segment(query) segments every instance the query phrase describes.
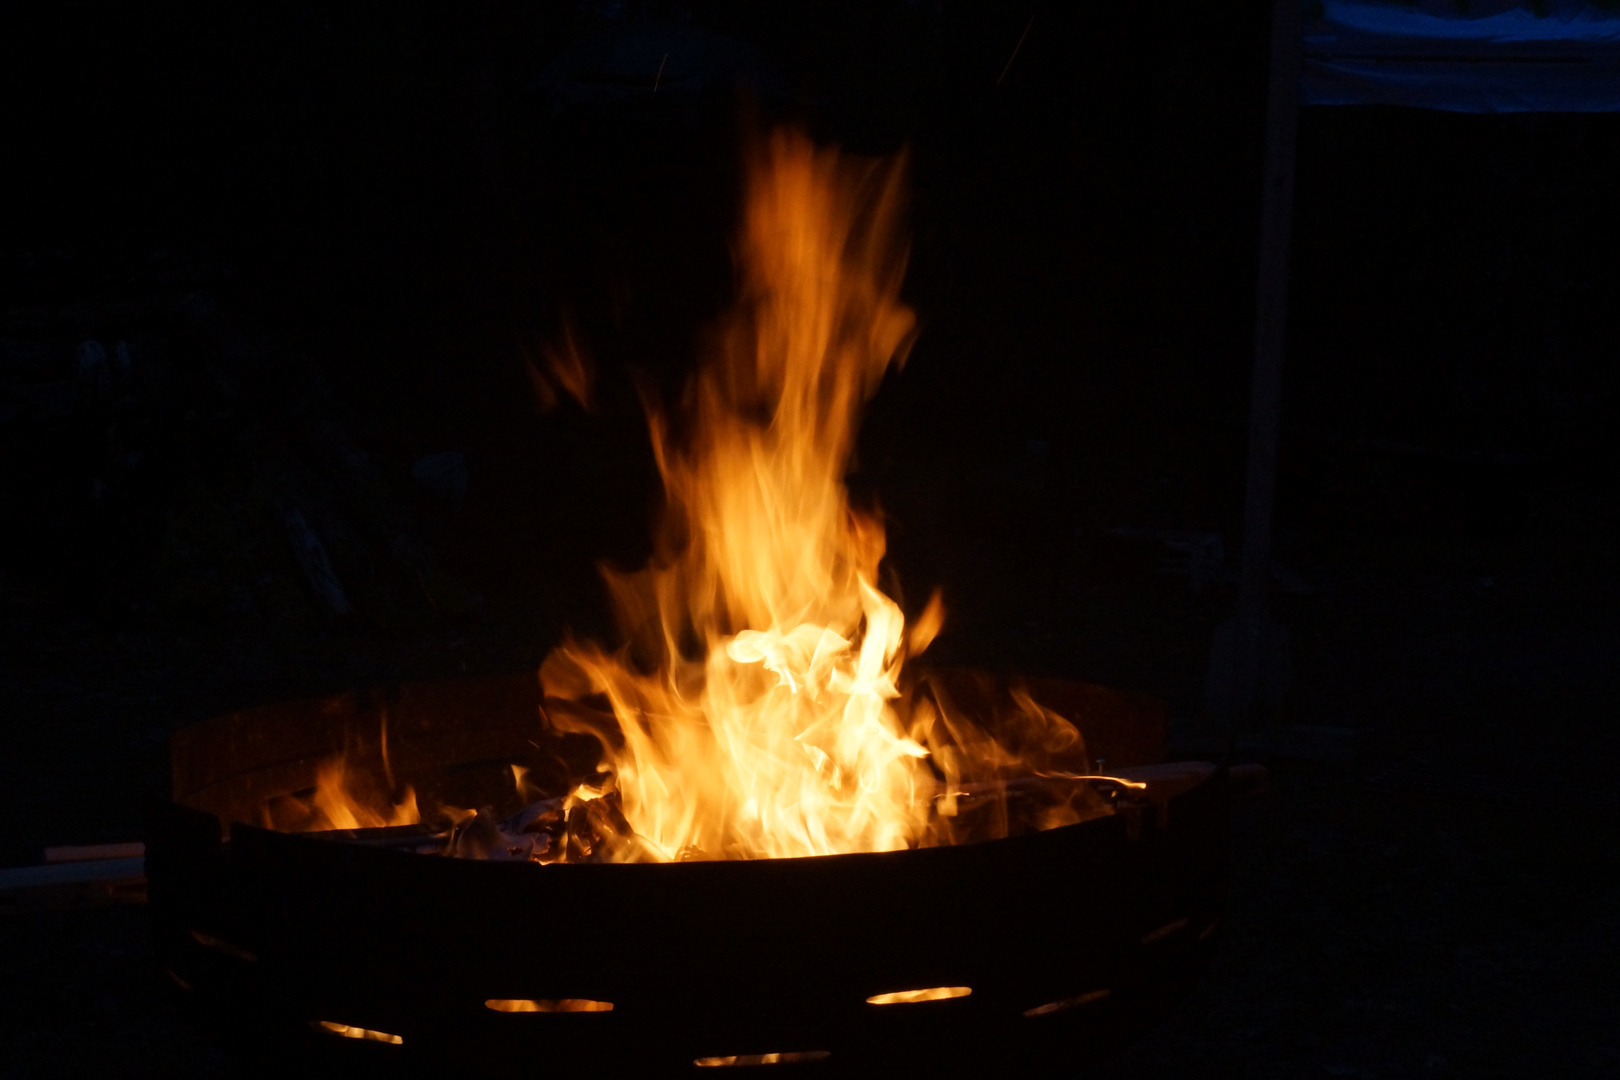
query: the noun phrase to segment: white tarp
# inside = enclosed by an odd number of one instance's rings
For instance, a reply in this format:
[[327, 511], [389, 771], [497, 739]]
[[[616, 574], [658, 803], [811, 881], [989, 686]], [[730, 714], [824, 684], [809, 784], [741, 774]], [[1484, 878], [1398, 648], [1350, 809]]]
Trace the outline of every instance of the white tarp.
[[1388, 104], [1467, 112], [1620, 112], [1620, 2], [1583, 3], [1573, 0], [1523, 4], [1499, 0], [1314, 0], [1306, 5], [1300, 97], [1301, 105]]

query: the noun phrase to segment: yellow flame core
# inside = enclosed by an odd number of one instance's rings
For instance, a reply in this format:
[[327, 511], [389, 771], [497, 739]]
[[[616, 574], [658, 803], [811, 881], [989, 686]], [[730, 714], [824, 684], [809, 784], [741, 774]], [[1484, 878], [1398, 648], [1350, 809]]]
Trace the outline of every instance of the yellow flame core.
[[[891, 363], [902, 363], [915, 320], [898, 296], [907, 256], [897, 226], [902, 197], [900, 163], [855, 162], [787, 132], [765, 139], [751, 165], [738, 259], [743, 292], [709, 359], [690, 384], [675, 421], [650, 406], [651, 436], [667, 499], [654, 559], [638, 573], [605, 572], [628, 646], [612, 655], [590, 643], [567, 642], [550, 655], [540, 672], [555, 727], [599, 736], [629, 824], [665, 857], [772, 858], [897, 849], [933, 841], [931, 821], [956, 812], [953, 796], [937, 804], [940, 780], [958, 780], [969, 757], [997, 768], [1005, 758], [990, 739], [966, 734], [929, 708], [896, 711], [902, 663], [937, 634], [944, 614], [936, 598], [908, 633], [900, 607], [876, 586], [886, 538], [878, 517], [850, 507], [844, 482], [860, 411]], [[575, 702], [605, 696], [616, 722], [611, 732]], [[1079, 738], [1067, 722], [1032, 706], [1062, 744]], [[928, 760], [945, 740], [950, 752]]]

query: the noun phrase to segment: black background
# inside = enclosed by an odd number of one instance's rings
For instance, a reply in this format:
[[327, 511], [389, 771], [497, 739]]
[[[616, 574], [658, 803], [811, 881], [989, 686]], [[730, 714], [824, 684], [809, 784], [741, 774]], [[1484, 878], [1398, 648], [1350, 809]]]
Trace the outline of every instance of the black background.
[[[11, 3], [5, 16], [0, 298], [0, 848], [11, 865], [36, 860], [43, 845], [134, 839], [141, 792], [162, 785], [166, 732], [236, 706], [389, 681], [535, 666], [565, 628], [610, 637], [595, 563], [645, 559], [657, 485], [631, 374], [673, 393], [730, 296], [740, 140], [747, 125], [791, 121], [858, 154], [909, 153], [916, 349], [870, 406], [850, 487], [889, 515], [893, 579], [910, 610], [939, 584], [950, 610], [941, 659], [1090, 679], [1163, 695], [1182, 729], [1195, 732], [1210, 631], [1233, 605], [1232, 566], [1241, 508], [1265, 85], [1266, 6], [921, 1], [308, 3]], [[1324, 761], [1270, 754], [1279, 788], [1239, 817], [1232, 935], [1203, 992], [1119, 1067], [1154, 1076], [1488, 1076], [1558, 1066], [1560, 1075], [1611, 1075], [1620, 1058], [1609, 1003], [1618, 895], [1602, 880], [1615, 832], [1615, 312], [1620, 309], [1620, 128], [1613, 116], [1481, 116], [1342, 107], [1302, 113], [1278, 530], [1277, 613], [1293, 633], [1290, 723], [1353, 729], [1355, 753]], [[6, 962], [0, 1075], [225, 1075], [218, 1054], [153, 993], [136, 911], [0, 915]], [[569, 319], [600, 372], [596, 408], [540, 410], [525, 370]], [[631, 64], [576, 82], [609, 101], [573, 102], [555, 75], [580, 50], [625, 37], [672, 43], [668, 86]], [[312, 522], [356, 611], [331, 619], [298, 572], [278, 513], [290, 504]], [[450, 449], [465, 454], [468, 485], [459, 509], [412, 480], [412, 462]], [[747, 63], [717, 60], [680, 67], [695, 32], [715, 35]], [[107, 350], [108, 364], [81, 364], [87, 340]]]

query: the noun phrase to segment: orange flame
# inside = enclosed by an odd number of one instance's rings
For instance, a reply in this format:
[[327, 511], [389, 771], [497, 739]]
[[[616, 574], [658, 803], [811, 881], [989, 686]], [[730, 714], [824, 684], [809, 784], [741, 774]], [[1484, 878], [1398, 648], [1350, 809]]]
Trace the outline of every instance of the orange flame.
[[573, 398], [583, 409], [591, 408], [594, 371], [588, 358], [576, 345], [571, 325], [565, 320], [562, 328], [563, 340], [560, 346], [543, 349], [548, 371], [544, 374], [531, 358], [525, 360], [527, 374], [542, 412], [549, 412], [559, 404], [559, 392]]
[[346, 758], [339, 756], [322, 764], [317, 773], [317, 786], [313, 801], [314, 810], [327, 821], [326, 828], [337, 829], [375, 828], [419, 823], [420, 819], [414, 791], [407, 785], [402, 801], [393, 804], [380, 800], [368, 804], [360, 801], [350, 787], [346, 773]]
[[[753, 156], [739, 253], [743, 295], [685, 396], [679, 424], [651, 406], [648, 425], [668, 501], [654, 559], [638, 573], [605, 573], [628, 646], [613, 655], [590, 643], [567, 642], [548, 657], [540, 673], [555, 728], [598, 735], [628, 823], [664, 857], [761, 858], [888, 850], [951, 840], [960, 784], [1031, 772], [1030, 762], [933, 703], [903, 698], [903, 661], [927, 646], [944, 622], [938, 595], [909, 629], [899, 606], [876, 586], [886, 538], [878, 516], [851, 508], [843, 481], [861, 409], [890, 365], [901, 363], [915, 329], [912, 312], [898, 299], [906, 255], [897, 227], [902, 200], [901, 164], [855, 163], [798, 135], [777, 132]], [[1080, 734], [1066, 721], [1028, 701], [1029, 747], [1058, 752], [1078, 746]], [[1067, 804], [1042, 818], [1043, 827], [1079, 819]], [[612, 707], [607, 721], [588, 706], [598, 694]]]
[[[378, 788], [374, 777], [370, 773], [349, 768], [349, 755], [347, 751], [323, 759], [316, 767], [316, 785], [308, 797], [296, 795], [283, 796], [263, 804], [264, 825], [285, 831], [307, 832], [377, 828], [416, 824], [421, 820], [413, 787], [406, 785], [398, 802]], [[386, 764], [386, 746], [384, 742], [384, 760]]]

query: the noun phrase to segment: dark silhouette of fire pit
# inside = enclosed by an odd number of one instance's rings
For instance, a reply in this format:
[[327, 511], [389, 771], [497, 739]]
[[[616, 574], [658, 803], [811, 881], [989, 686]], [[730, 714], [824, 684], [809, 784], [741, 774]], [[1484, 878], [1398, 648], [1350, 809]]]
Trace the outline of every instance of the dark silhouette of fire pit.
[[409, 829], [319, 835], [279, 833], [252, 823], [266, 799], [311, 787], [317, 762], [386, 730], [389, 769], [415, 783], [423, 802], [511, 789], [511, 763], [554, 769], [579, 747], [536, 743], [540, 689], [530, 675], [404, 687], [395, 692], [271, 706], [225, 716], [179, 733], [172, 739], [173, 799], [153, 807], [147, 866], [158, 953], [171, 979], [207, 1022], [252, 1048], [404, 1072], [626, 1076], [684, 1073], [707, 1067], [787, 1065], [829, 1075], [1004, 1075], [1012, 1069], [1074, 1067], [1104, 1056], [1170, 1010], [1207, 965], [1222, 912], [1228, 808], [1238, 784], [1226, 769], [1202, 763], [1163, 764], [1163, 712], [1153, 700], [1075, 683], [1037, 686], [1040, 699], [1076, 723], [1108, 773], [1147, 783], [1141, 791], [1112, 786], [1113, 814], [1052, 830], [956, 847], [780, 860], [550, 866], [434, 857], [409, 851]]

